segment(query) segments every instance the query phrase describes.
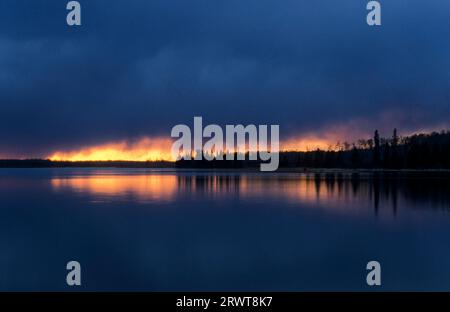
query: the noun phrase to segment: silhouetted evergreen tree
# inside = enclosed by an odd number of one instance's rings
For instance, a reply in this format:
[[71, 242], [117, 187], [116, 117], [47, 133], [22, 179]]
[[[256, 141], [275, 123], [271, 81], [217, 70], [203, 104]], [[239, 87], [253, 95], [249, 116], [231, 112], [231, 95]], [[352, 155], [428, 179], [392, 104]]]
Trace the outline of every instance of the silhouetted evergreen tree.
[[391, 154], [391, 166], [394, 168], [399, 168], [400, 166], [399, 162], [398, 147], [398, 143], [399, 139], [397, 134], [397, 130], [395, 127], [393, 131]]
[[358, 168], [360, 165], [359, 151], [358, 150], [354, 144], [353, 147], [351, 151], [351, 159], [352, 167], [354, 168]]
[[383, 167], [386, 168], [391, 168], [391, 155], [390, 146], [387, 140], [386, 139], [383, 149]]
[[373, 161], [374, 167], [379, 167], [380, 163], [380, 139], [379, 135], [378, 130], [375, 130], [374, 135], [374, 142], [373, 157]]

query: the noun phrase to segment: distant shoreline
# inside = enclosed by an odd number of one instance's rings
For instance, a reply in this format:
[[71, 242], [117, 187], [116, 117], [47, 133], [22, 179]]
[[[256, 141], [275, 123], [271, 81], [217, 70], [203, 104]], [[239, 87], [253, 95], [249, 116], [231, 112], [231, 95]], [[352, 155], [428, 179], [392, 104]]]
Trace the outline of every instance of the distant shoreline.
[[[33, 159], [25, 160], [4, 159], [0, 161], [0, 169], [4, 169], [8, 168], [13, 169], [53, 168], [94, 168], [127, 169], [174, 169], [174, 171], [183, 172], [243, 172], [256, 173], [260, 172], [258, 168], [253, 167], [219, 168], [213, 168], [177, 167], [176, 162], [162, 161], [67, 161], [57, 161]], [[385, 169], [363, 168], [319, 168], [297, 167], [285, 167], [279, 169], [271, 174], [282, 173], [293, 173], [319, 175], [338, 175], [354, 175], [359, 176], [379, 174], [386, 176], [400, 175], [415, 176], [450, 177], [450, 169], [444, 169], [428, 168], [420, 169]], [[270, 174], [264, 172], [261, 174]]]
[[0, 159], [0, 168], [175, 168], [175, 162], [163, 161], [55, 161], [39, 159], [28, 159], [24, 160], [14, 159]]

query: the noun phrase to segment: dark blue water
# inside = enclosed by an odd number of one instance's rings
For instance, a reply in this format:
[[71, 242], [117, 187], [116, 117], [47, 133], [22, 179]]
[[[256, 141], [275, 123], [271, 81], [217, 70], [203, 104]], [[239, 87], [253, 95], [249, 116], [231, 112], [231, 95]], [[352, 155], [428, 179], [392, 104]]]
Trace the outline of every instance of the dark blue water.
[[0, 169], [0, 290], [74, 290], [66, 285], [66, 263], [71, 260], [79, 261], [82, 268], [82, 285], [75, 290], [155, 290], [162, 291], [213, 290], [254, 291], [291, 290], [373, 290], [366, 285], [367, 261], [379, 260], [382, 270], [382, 285], [378, 290], [450, 290], [450, 182], [447, 178], [419, 177], [381, 177], [372, 175], [279, 173], [267, 174], [244, 172], [178, 172], [167, 170], [113, 169]]

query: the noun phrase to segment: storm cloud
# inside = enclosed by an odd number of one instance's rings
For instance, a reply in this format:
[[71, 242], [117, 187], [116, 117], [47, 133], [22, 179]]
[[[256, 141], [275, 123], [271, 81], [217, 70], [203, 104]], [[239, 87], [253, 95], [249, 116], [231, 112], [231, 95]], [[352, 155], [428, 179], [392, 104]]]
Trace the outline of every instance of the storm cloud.
[[307, 1], [303, 0], [227, 0], [166, 0], [144, 1], [80, 0], [82, 8], [82, 27], [69, 27], [66, 23], [66, 0], [3, 0], [0, 4], [0, 154], [39, 157], [52, 151], [122, 140], [136, 140], [141, 137], [168, 137], [173, 126], [180, 123], [191, 123], [194, 116], [203, 116], [205, 123], [280, 124], [281, 138], [297, 137], [305, 133], [325, 133], [337, 128], [352, 127], [342, 135], [366, 135], [376, 127], [386, 132], [396, 127], [405, 133], [423, 129], [439, 129], [447, 126], [450, 115], [450, 3], [446, 1], [394, 0], [382, 1], [382, 27], [369, 27], [366, 23], [366, 2], [359, 0], [336, 1], [332, 0]]

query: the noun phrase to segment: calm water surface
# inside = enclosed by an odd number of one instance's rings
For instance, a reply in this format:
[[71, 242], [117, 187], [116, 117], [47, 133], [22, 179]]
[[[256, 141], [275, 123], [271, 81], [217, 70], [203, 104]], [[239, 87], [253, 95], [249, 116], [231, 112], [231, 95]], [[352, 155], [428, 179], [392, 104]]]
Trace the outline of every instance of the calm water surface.
[[370, 290], [365, 282], [367, 261], [376, 260], [382, 264], [382, 290], [450, 290], [450, 180], [446, 178], [383, 177], [370, 175], [277, 173], [269, 174], [246, 172], [215, 172], [133, 169], [0, 169], [0, 290], [72, 290], [65, 285], [66, 263], [71, 260], [80, 261], [82, 268], [82, 286], [77, 290], [156, 290], [160, 291], [215, 290]]

